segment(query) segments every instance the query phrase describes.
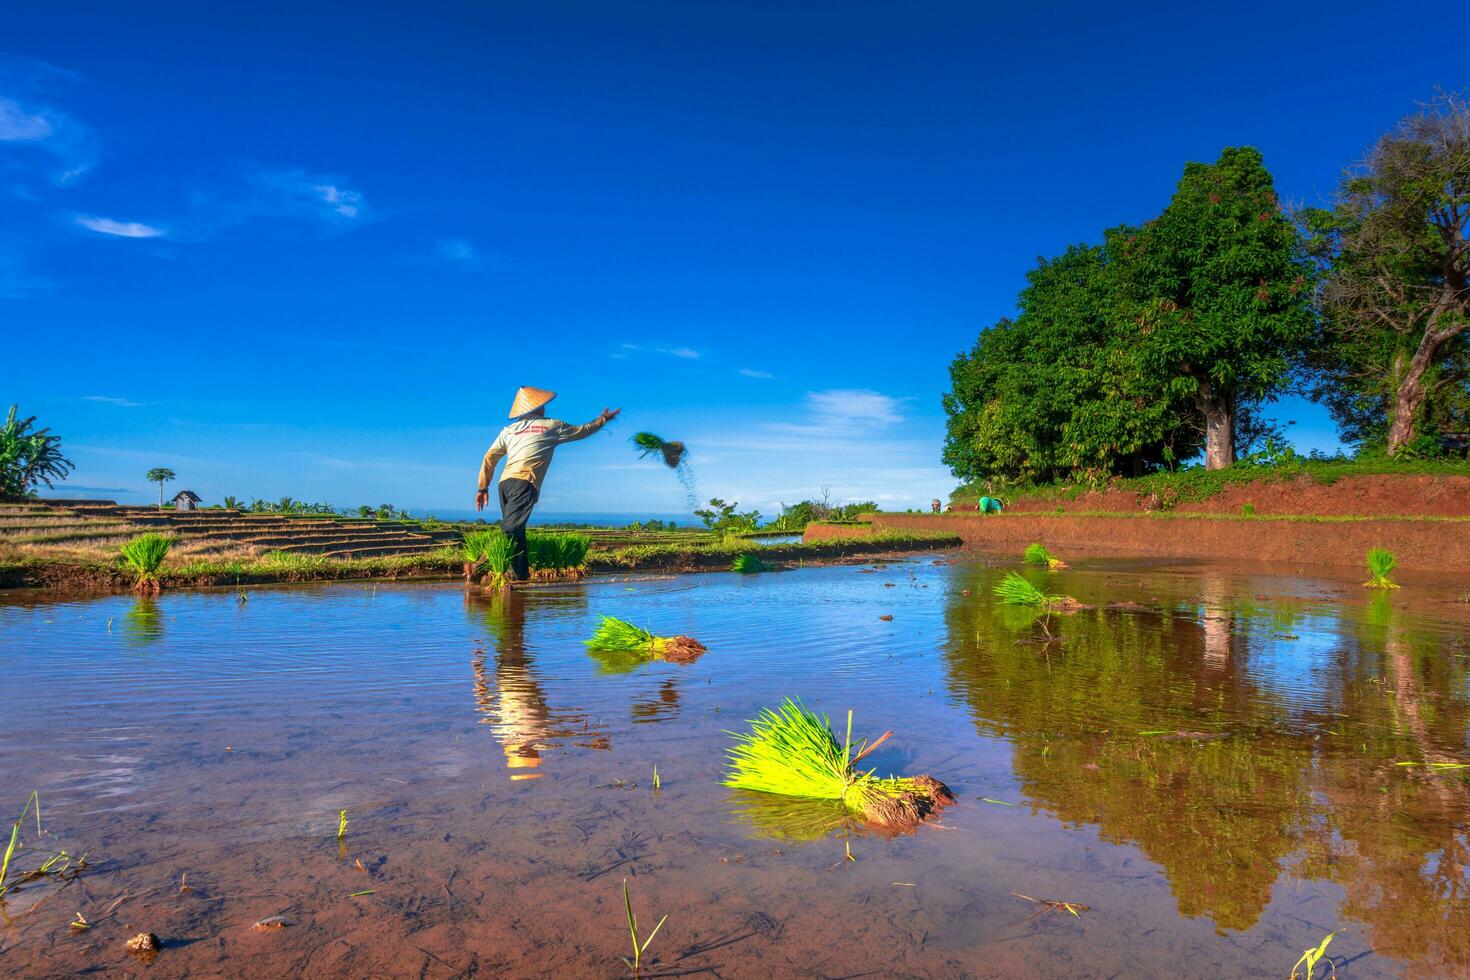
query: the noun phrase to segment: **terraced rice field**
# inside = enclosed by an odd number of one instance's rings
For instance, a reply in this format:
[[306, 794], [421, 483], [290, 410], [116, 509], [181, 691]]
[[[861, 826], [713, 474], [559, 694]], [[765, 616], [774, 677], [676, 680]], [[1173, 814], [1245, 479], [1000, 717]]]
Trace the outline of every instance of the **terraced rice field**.
[[112, 552], [127, 539], [150, 530], [165, 533], [178, 540], [180, 554], [204, 555], [222, 553], [258, 555], [273, 552], [318, 554], [334, 558], [384, 557], [427, 553], [460, 540], [459, 532], [451, 528], [427, 529], [416, 522], [256, 514], [216, 509], [185, 512], [121, 506], [109, 501], [51, 500], [0, 504], [0, 545], [12, 545], [24, 550], [61, 550], [88, 553]]

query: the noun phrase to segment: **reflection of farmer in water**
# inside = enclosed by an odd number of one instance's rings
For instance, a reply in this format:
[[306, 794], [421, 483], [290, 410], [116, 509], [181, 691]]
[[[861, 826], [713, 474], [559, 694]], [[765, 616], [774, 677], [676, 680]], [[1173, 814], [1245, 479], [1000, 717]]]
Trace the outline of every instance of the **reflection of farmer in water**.
[[492, 725], [495, 737], [502, 747], [513, 780], [537, 779], [541, 773], [523, 771], [541, 767], [542, 751], [559, 741], [577, 737], [587, 740], [576, 743], [591, 748], [608, 748], [607, 736], [588, 729], [587, 715], [552, 711], [523, 644], [527, 598], [520, 592], [508, 591], [481, 596], [467, 596], [467, 600], [483, 612], [496, 649], [493, 681], [488, 670], [484, 651], [476, 649], [473, 661], [475, 700], [485, 723]]
[[578, 426], [545, 417], [545, 405], [555, 397], [555, 392], [522, 386], [517, 392], [509, 414], [512, 423], [503, 428], [483, 459], [479, 474], [476, 510], [483, 510], [488, 500], [488, 487], [496, 466], [503, 457], [506, 461], [499, 485], [499, 498], [502, 518], [501, 527], [515, 545], [512, 561], [512, 576], [516, 581], [529, 579], [529, 568], [526, 547], [526, 528], [556, 447], [561, 443], [579, 440], [591, 435], [617, 416], [621, 409], [606, 409], [591, 422]]

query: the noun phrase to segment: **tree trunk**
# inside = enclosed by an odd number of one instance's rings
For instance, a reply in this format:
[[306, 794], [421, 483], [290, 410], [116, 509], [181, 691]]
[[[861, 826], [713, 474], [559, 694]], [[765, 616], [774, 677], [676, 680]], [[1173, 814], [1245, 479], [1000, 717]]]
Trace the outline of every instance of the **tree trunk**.
[[163, 508], [163, 481], [160, 480], [159, 483], [160, 488], [159, 495], [159, 510], [161, 511]]
[[1234, 393], [1218, 390], [1210, 379], [1201, 379], [1196, 399], [1197, 404], [1204, 417], [1206, 434], [1206, 470], [1215, 470], [1226, 468], [1235, 463], [1234, 428]]
[[1423, 379], [1432, 358], [1435, 349], [1429, 345], [1427, 335], [1403, 372], [1395, 371], [1398, 382], [1395, 389], [1388, 433], [1387, 451], [1390, 456], [1395, 455], [1417, 436], [1418, 413], [1425, 397]]

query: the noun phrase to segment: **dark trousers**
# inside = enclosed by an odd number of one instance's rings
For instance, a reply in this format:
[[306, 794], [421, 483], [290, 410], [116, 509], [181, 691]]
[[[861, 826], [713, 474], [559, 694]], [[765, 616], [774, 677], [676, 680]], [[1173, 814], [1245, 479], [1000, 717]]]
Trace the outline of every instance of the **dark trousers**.
[[499, 481], [499, 496], [502, 519], [500, 525], [503, 531], [511, 540], [514, 546], [511, 565], [515, 579], [524, 581], [530, 577], [527, 549], [527, 525], [539, 495], [537, 488], [528, 481], [513, 478]]

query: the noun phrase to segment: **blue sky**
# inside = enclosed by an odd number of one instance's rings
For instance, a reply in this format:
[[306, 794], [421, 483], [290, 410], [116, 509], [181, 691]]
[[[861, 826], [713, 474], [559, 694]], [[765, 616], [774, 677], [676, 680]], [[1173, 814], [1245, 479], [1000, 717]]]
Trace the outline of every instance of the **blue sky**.
[[[0, 316], [7, 359], [0, 396], [53, 427], [78, 465], [70, 486], [127, 501], [147, 500], [146, 468], [166, 464], [199, 493], [394, 504], [443, 512], [472, 506], [476, 468], [520, 383], [558, 389], [555, 414], [580, 423], [608, 404], [625, 408], [612, 433], [563, 450], [543, 492], [543, 511], [670, 513], [685, 510], [673, 475], [635, 456], [625, 438], [641, 428], [689, 443], [700, 491], [766, 510], [816, 493], [916, 507], [955, 484], [939, 461], [948, 362], [986, 325], [1008, 313], [1034, 259], [1161, 210], [1187, 160], [1214, 160], [1226, 144], [1261, 147], [1285, 199], [1318, 202], [1378, 134], [1435, 90], [1470, 82], [1470, 47], [1431, 43], [1446, 4], [1137, 5], [548, 3], [538, 4], [86, 4], [61, 1], [8, 7], [0, 43]], [[1336, 447], [1321, 410], [1290, 401], [1277, 407], [1301, 448]]]

